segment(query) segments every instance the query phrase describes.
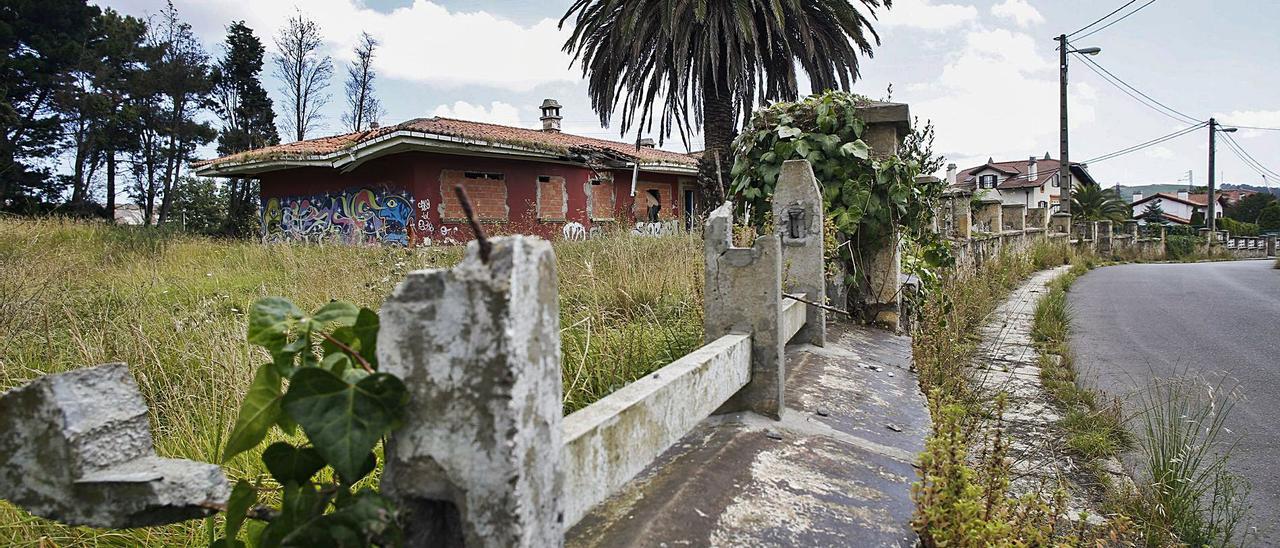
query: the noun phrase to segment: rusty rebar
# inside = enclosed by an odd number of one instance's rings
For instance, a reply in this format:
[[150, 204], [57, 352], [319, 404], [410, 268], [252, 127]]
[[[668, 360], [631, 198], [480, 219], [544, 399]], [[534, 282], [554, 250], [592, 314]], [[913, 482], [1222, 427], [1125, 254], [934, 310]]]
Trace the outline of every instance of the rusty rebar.
[[483, 263], [489, 263], [492, 246], [487, 237], [482, 227], [476, 219], [471, 203], [467, 194], [462, 185], [455, 185], [455, 192], [459, 199], [466, 218], [473, 232], [479, 247], [479, 256]]

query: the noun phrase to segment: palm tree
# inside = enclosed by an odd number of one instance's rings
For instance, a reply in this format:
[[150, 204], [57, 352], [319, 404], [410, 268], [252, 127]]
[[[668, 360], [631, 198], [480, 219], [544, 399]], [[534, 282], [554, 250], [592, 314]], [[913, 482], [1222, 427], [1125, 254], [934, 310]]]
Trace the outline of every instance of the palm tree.
[[1075, 186], [1072, 190], [1071, 205], [1071, 214], [1079, 220], [1093, 221], [1098, 220], [1104, 220], [1123, 221], [1130, 218], [1131, 213], [1130, 207], [1114, 189], [1103, 188], [1095, 183], [1084, 182]]
[[[637, 137], [657, 122], [660, 140], [677, 130], [685, 143], [694, 131], [703, 130], [705, 151], [701, 165], [704, 191], [720, 200], [715, 169], [717, 155], [724, 171], [734, 163], [729, 155], [737, 120], [747, 121], [754, 106], [761, 102], [798, 99], [797, 63], [809, 77], [812, 93], [834, 88], [848, 89], [859, 76], [859, 55], [873, 56], [871, 39], [878, 45], [880, 40], [869, 20], [881, 6], [890, 7], [892, 0], [575, 0], [559, 23], [576, 16], [575, 29], [563, 48], [581, 62], [584, 76], [588, 78], [593, 109], [599, 114], [602, 125], [608, 126], [615, 110], [621, 109], [621, 134], [636, 128]], [[661, 115], [654, 115], [653, 106], [661, 101]]]

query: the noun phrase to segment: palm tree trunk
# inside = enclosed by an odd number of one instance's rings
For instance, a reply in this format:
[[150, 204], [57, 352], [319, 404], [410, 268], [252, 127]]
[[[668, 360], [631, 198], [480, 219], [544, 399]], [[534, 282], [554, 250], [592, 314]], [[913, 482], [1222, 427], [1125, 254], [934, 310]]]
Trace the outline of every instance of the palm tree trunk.
[[727, 198], [728, 190], [731, 180], [729, 176], [733, 161], [731, 147], [735, 134], [735, 114], [732, 96], [722, 64], [719, 75], [705, 77], [702, 88], [702, 101], [704, 144], [705, 149], [699, 165], [702, 201], [704, 212], [717, 206]]

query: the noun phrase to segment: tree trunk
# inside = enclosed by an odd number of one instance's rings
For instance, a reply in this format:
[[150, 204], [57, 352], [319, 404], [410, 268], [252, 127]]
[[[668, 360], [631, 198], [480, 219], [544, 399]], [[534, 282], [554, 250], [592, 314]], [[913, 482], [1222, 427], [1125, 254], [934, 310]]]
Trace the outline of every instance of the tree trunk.
[[[735, 134], [735, 113], [732, 95], [722, 66], [718, 77], [709, 76], [703, 81], [702, 96], [704, 151], [699, 164], [700, 184], [704, 212], [714, 209], [727, 199], [731, 182], [730, 173], [733, 163], [733, 157], [731, 147]], [[717, 174], [717, 156], [719, 160], [719, 171]]]
[[108, 150], [106, 154], [106, 206], [108, 222], [115, 223], [116, 166], [116, 158], [114, 150]]

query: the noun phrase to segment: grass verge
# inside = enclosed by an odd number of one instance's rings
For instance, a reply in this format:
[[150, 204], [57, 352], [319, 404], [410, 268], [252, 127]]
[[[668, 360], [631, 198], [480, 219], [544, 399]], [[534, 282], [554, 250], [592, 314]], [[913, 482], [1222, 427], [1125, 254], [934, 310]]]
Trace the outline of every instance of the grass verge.
[[[116, 360], [128, 363], [148, 404], [157, 450], [163, 456], [216, 462], [254, 369], [269, 357], [245, 343], [246, 313], [254, 299], [280, 295], [311, 311], [334, 298], [376, 308], [409, 270], [452, 266], [461, 258], [461, 248], [406, 249], [309, 245], [269, 245], [186, 236], [170, 232], [55, 219], [0, 219], [0, 356], [0, 391], [43, 375]], [[697, 236], [638, 238], [616, 235], [583, 242], [556, 242], [560, 288], [565, 413], [576, 410], [702, 345], [702, 245]], [[206, 545], [199, 522], [124, 531], [100, 531], [56, 525], [0, 502], [0, 545]], [[245, 454], [223, 465], [232, 477], [252, 477], [262, 473], [260, 460]]]

